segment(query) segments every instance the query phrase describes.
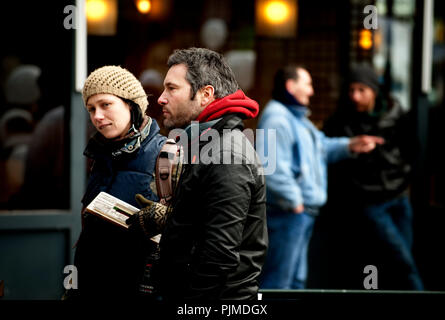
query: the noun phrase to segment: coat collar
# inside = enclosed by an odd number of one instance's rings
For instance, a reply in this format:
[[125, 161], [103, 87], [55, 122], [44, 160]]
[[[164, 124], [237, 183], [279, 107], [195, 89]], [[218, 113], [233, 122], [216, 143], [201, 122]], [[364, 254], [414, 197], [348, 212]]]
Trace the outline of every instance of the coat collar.
[[99, 133], [96, 133], [89, 141], [83, 154], [89, 158], [96, 159], [100, 154], [105, 155], [111, 155], [112, 158], [117, 158], [124, 154], [129, 154], [134, 153], [142, 147], [140, 146], [148, 142], [153, 136], [159, 132], [159, 127], [156, 122], [149, 118], [147, 123], [142, 130], [127, 140], [120, 141], [115, 143], [108, 142], [101, 137]]

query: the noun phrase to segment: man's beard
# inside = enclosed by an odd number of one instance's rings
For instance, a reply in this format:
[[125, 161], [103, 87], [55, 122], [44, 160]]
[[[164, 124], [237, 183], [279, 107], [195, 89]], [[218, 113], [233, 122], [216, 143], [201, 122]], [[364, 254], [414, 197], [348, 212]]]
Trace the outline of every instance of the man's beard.
[[184, 118], [179, 118], [181, 119], [172, 120], [174, 119], [164, 119], [163, 123], [165, 128], [168, 130], [171, 130], [177, 128], [184, 128], [192, 121]]
[[187, 127], [191, 122], [197, 118], [202, 110], [201, 111], [199, 107], [191, 107], [193, 108], [192, 113], [188, 114], [179, 114], [177, 117], [173, 118], [165, 118], [163, 121], [164, 127], [169, 130], [171, 130], [177, 128], [181, 128], [183, 129]]

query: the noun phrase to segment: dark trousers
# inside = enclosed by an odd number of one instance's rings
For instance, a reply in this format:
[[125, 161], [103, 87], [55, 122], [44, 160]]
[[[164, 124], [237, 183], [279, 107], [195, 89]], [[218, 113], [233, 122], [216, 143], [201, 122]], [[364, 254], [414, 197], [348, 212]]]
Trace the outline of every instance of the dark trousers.
[[388, 289], [423, 290], [423, 285], [416, 266], [412, 253], [412, 244], [413, 240], [412, 227], [412, 208], [407, 196], [403, 196], [377, 205], [371, 205], [364, 208], [364, 218], [367, 225], [370, 237], [367, 242], [373, 248], [370, 259], [371, 265], [374, 260], [384, 280], [388, 287], [380, 289]]

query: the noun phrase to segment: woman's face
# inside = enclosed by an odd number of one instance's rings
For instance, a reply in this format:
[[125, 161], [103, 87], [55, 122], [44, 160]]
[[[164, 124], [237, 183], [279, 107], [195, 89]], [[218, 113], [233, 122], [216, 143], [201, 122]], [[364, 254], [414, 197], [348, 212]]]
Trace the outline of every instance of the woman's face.
[[131, 127], [131, 117], [130, 106], [117, 96], [110, 94], [97, 94], [90, 97], [87, 102], [87, 109], [89, 113], [91, 121], [98, 131], [107, 139], [116, 139], [125, 136]]

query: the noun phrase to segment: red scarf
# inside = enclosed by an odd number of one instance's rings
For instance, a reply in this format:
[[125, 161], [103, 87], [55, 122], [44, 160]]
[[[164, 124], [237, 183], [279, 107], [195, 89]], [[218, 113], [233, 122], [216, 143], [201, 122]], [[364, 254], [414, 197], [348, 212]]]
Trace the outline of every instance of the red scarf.
[[200, 122], [205, 122], [213, 120], [221, 117], [226, 114], [232, 114], [236, 113], [244, 115], [246, 119], [253, 118], [257, 116], [259, 111], [259, 106], [257, 102], [247, 97], [242, 90], [239, 90], [234, 93], [223, 98], [217, 99], [208, 105], [199, 115], [196, 120]]

